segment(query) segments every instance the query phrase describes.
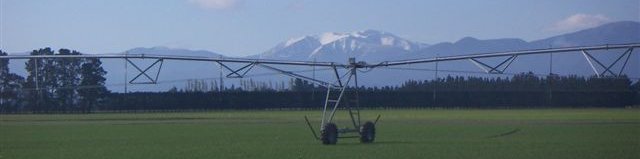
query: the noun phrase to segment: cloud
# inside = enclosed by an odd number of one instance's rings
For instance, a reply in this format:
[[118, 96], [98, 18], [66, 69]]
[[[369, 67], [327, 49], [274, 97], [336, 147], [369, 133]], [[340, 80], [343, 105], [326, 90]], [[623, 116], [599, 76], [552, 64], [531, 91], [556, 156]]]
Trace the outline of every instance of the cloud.
[[611, 21], [611, 19], [601, 14], [592, 15], [579, 13], [580, 14], [575, 14], [568, 17], [562, 20], [557, 22], [549, 28], [547, 29], [550, 31], [560, 32], [571, 31], [575, 31], [579, 30], [598, 26], [607, 23]]
[[205, 9], [222, 10], [230, 9], [234, 8], [238, 5], [240, 0], [188, 0], [189, 2], [190, 3], [195, 4]]

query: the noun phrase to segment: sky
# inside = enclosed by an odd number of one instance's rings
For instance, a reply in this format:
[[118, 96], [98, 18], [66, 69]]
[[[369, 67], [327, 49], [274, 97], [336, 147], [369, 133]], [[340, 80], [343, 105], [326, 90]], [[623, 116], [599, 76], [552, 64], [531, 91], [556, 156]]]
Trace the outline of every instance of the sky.
[[198, 50], [207, 50], [229, 56], [245, 56], [261, 53], [288, 39], [327, 32], [351, 32], [369, 29], [379, 30], [395, 34], [409, 40], [431, 44], [442, 42], [454, 42], [467, 36], [482, 39], [509, 38], [519, 38], [530, 41], [588, 28], [615, 21], [640, 21], [640, 0], [439, 0], [227, 0], [0, 0], [0, 50], [11, 53], [25, 52], [44, 47], [67, 48], [86, 53], [117, 53], [137, 47], [151, 47], [160, 46]]

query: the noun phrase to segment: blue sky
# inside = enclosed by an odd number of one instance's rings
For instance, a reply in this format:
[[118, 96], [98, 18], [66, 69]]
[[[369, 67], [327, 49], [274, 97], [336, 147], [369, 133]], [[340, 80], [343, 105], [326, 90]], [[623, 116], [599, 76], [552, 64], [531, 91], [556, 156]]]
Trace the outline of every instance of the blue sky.
[[166, 46], [175, 48], [202, 49], [217, 52], [231, 56], [242, 56], [260, 53], [287, 39], [312, 34], [327, 32], [348, 32], [370, 29], [386, 31], [411, 40], [432, 44], [440, 42], [452, 42], [467, 36], [483, 39], [502, 38], [520, 38], [529, 41], [569, 32], [615, 21], [640, 21], [640, 0], [457, 0], [428, 1], [424, 0], [225, 0], [0, 0], [0, 49], [7, 52], [24, 52], [43, 47], [68, 48], [87, 53], [108, 53], [119, 52], [136, 47]]

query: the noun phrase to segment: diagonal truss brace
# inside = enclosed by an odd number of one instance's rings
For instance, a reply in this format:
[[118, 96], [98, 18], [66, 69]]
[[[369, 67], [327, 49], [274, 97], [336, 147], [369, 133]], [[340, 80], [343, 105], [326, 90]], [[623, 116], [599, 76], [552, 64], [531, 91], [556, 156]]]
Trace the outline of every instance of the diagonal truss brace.
[[[585, 50], [581, 50], [582, 53], [596, 75], [598, 77], [606, 76], [608, 72], [611, 76], [617, 77], [621, 76], [630, 58], [633, 51], [633, 47], [632, 47], [628, 49], [614, 61], [609, 65], [607, 66], [600, 61], [598, 60]], [[625, 57], [626, 55], [626, 58], [620, 70], [617, 74], [613, 72], [611, 68], [617, 64], [621, 59]], [[603, 68], [603, 71], [599, 72], [595, 65], [594, 66], [594, 62], [602, 68]]]
[[[155, 62], [148, 66], [144, 69], [142, 69], [128, 58], [125, 58], [126, 61], [130, 64], [137, 70], [139, 71], [139, 75], [138, 73], [134, 78], [129, 81], [130, 84], [157, 84], [158, 78], [163, 65], [164, 59], [157, 59]], [[151, 77], [151, 75], [147, 74], [147, 71], [158, 63], [159, 63], [159, 67], [155, 76], [156, 77]], [[149, 80], [145, 82], [136, 82], [137, 79], [142, 76], [143, 76], [147, 78]]]
[[[353, 67], [348, 70], [345, 74], [341, 76], [336, 66], [332, 66], [335, 76], [336, 82], [331, 83], [294, 73], [290, 71], [287, 71], [267, 65], [263, 64], [255, 64], [264, 68], [278, 72], [291, 77], [308, 81], [315, 83], [327, 88], [326, 98], [324, 104], [322, 114], [322, 119], [320, 125], [320, 130], [324, 129], [324, 124], [332, 122], [336, 112], [341, 105], [341, 101], [345, 100], [345, 93], [348, 88], [347, 85], [353, 81], [356, 81], [356, 88], [357, 86], [357, 82], [356, 69], [358, 68]], [[354, 111], [354, 108], [348, 107], [347, 108], [350, 112], [351, 117], [354, 127], [353, 129], [345, 129], [340, 131], [347, 132], [357, 132], [357, 128], [359, 127], [360, 123], [359, 109], [357, 105]], [[333, 93], [338, 93], [336, 97], [331, 97]]]
[[[264, 68], [278, 72], [291, 77], [308, 81], [321, 85], [328, 88], [331, 87], [342, 87], [338, 85], [313, 78], [308, 77], [298, 74], [294, 73], [290, 71], [287, 71], [270, 66], [262, 64], [260, 64], [258, 65]], [[339, 77], [338, 80], [339, 81], [340, 81]]]
[[[337, 79], [340, 83], [341, 87], [337, 88], [327, 87], [326, 97], [323, 108], [320, 129], [321, 131], [324, 130], [324, 125], [327, 123], [331, 123], [334, 118], [336, 112], [340, 106], [341, 102], [345, 100], [355, 102], [355, 106], [352, 106], [348, 103], [342, 104], [348, 111], [354, 128], [347, 128], [339, 129], [337, 133], [346, 133], [359, 132], [360, 126], [359, 100], [358, 95], [358, 88], [357, 69], [362, 66], [356, 63], [354, 58], [349, 59], [350, 66], [344, 75], [340, 76], [337, 70], [334, 67], [334, 71]], [[346, 97], [345, 93], [348, 88], [350, 83], [355, 83], [355, 99], [350, 100]], [[338, 95], [337, 97], [331, 95], [333, 90], [337, 91]]]
[[[253, 62], [243, 66], [243, 67], [237, 69], [233, 69], [226, 65], [221, 62], [217, 61], [218, 64], [232, 73], [226, 75], [227, 78], [242, 78], [258, 63], [254, 62]], [[245, 71], [241, 73], [242, 70], [244, 70]]]
[[[494, 67], [480, 61], [474, 58], [469, 58], [470, 61], [483, 70], [487, 73], [496, 74], [502, 74], [512, 63], [515, 59], [516, 59], [517, 55], [513, 55], [511, 56], [500, 63]], [[499, 68], [503, 66], [503, 65], [505, 66], [501, 69]]]
[[[327, 87], [327, 91], [325, 103], [323, 109], [322, 119], [321, 126], [321, 130], [322, 130], [325, 123], [330, 123], [333, 119], [338, 108], [344, 96], [344, 94], [347, 88], [347, 86], [343, 86], [345, 87], [339, 87], [339, 94], [337, 98], [338, 99], [331, 99], [330, 94], [331, 96], [331, 90], [334, 88], [330, 87]], [[343, 84], [347, 85], [349, 84], [351, 80], [354, 75], [350, 74], [347, 78], [346, 82]], [[334, 105], [333, 106], [330, 110], [331, 112], [327, 114], [327, 111], [330, 105]]]
[[[336, 112], [341, 103], [344, 99], [346, 90], [348, 86], [351, 81], [357, 81], [357, 77], [356, 72], [356, 68], [350, 68], [344, 76], [339, 76], [336, 70], [336, 77], [338, 81], [342, 81], [346, 76], [346, 81], [340, 83], [345, 84], [340, 87], [327, 87], [326, 97], [323, 108], [320, 126], [320, 130], [323, 130], [325, 123], [331, 123], [334, 118]], [[350, 130], [342, 130], [345, 131], [352, 131], [358, 128], [360, 123], [358, 122], [360, 121], [359, 116], [359, 112], [357, 118], [354, 118], [353, 113], [350, 107], [346, 108], [350, 111], [351, 118], [354, 125], [354, 129]], [[337, 89], [338, 96], [332, 98], [331, 93], [333, 89]], [[358, 123], [356, 125], [356, 119]], [[356, 83], [357, 88], [357, 82]]]

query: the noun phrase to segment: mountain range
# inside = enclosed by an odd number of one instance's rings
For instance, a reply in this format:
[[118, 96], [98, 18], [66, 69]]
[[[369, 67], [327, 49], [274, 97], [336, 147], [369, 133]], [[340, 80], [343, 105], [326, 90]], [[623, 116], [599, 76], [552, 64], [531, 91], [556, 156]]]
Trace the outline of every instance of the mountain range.
[[[631, 21], [609, 23], [596, 27], [533, 41], [526, 41], [515, 38], [493, 39], [482, 40], [471, 37], [466, 37], [454, 42], [445, 42], [433, 44], [426, 44], [405, 39], [388, 32], [373, 30], [366, 30], [347, 33], [338, 33], [332, 32], [296, 37], [280, 43], [265, 52], [243, 58], [290, 60], [325, 61], [344, 63], [350, 57], [354, 57], [359, 61], [374, 63], [382, 61], [432, 57], [519, 50], [610, 44], [640, 43], [640, 23]], [[532, 72], [540, 74], [546, 74], [550, 71], [557, 74], [594, 75], [584, 56], [577, 54], [537, 55], [519, 57], [506, 72]], [[185, 79], [191, 78], [195, 79], [214, 78], [220, 75], [218, 66], [214, 63], [189, 62], [181, 61], [166, 61], [160, 74], [161, 81], [175, 81], [158, 87], [134, 86], [132, 90], [166, 90], [174, 86], [182, 88]], [[432, 79], [435, 73], [422, 71], [402, 71], [391, 69], [378, 69], [361, 75], [374, 80], [363, 80], [362, 84], [371, 86], [396, 85], [409, 79]], [[150, 54], [219, 57], [224, 54], [201, 50], [178, 49], [163, 47], [153, 47], [151, 48], [135, 48], [123, 52], [134, 54]], [[124, 60], [105, 59], [104, 66], [109, 72], [107, 79], [107, 84], [123, 87], [117, 83], [124, 83]], [[469, 61], [456, 61], [439, 63], [440, 76], [453, 75], [470, 75], [467, 73], [457, 73], [452, 70], [481, 71]], [[624, 50], [594, 51], [594, 56], [603, 62], [608, 64], [617, 58]], [[633, 77], [640, 77], [640, 55], [634, 54], [624, 72]], [[253, 77], [257, 80], [280, 81], [289, 77], [279, 76], [277, 77]], [[434, 69], [435, 64], [419, 64], [406, 67], [428, 69]], [[484, 62], [496, 64], [505, 58], [495, 58], [493, 59], [480, 59]], [[328, 74], [319, 71], [317, 77], [328, 79]], [[308, 70], [308, 67], [286, 67], [292, 70]], [[18, 68], [24, 68], [24, 62], [20, 63], [12, 62], [11, 66], [19, 64]], [[260, 74], [268, 71], [257, 68], [253, 73]], [[126, 73], [129, 78], [136, 75], [132, 70]], [[143, 66], [153, 61], [137, 61]], [[599, 52], [612, 52], [609, 54], [603, 54]], [[481, 76], [493, 76], [491, 75], [477, 74]]]
[[249, 56], [251, 58], [281, 59], [288, 60], [310, 60], [343, 62], [347, 57], [353, 57], [365, 61], [373, 61], [394, 59], [412, 57], [416, 58], [423, 57], [443, 56], [490, 52], [530, 49], [551, 48], [593, 45], [616, 44], [640, 42], [640, 23], [628, 21], [611, 23], [588, 29], [529, 42], [520, 39], [514, 38], [480, 40], [472, 37], [466, 37], [452, 43], [446, 42], [430, 45], [418, 42], [411, 41], [383, 31], [370, 30], [360, 31], [349, 33], [336, 33], [330, 32], [317, 35], [312, 35], [295, 38], [289, 40], [281, 43], [269, 50], [257, 55]]

